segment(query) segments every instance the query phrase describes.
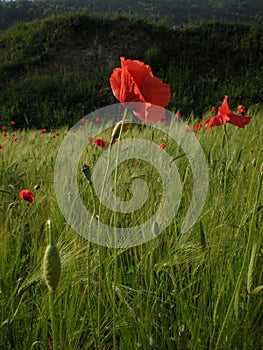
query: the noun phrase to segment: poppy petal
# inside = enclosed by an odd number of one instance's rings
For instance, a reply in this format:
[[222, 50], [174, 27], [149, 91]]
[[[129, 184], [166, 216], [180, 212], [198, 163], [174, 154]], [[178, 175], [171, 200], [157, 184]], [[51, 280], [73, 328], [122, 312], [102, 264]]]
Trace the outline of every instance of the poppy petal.
[[226, 114], [231, 113], [231, 110], [229, 109], [228, 102], [228, 96], [226, 95], [222, 104], [218, 109], [219, 115], [228, 115]]
[[229, 116], [230, 119], [229, 122], [230, 123], [234, 125], [239, 127], [240, 128], [244, 128], [244, 126], [248, 124], [250, 121], [252, 117], [250, 116], [245, 116], [237, 115], [233, 113], [230, 113]]
[[153, 76], [148, 75], [145, 78], [142, 85], [141, 92], [143, 95], [146, 101], [148, 101], [153, 104], [163, 107], [167, 106], [169, 102], [171, 97], [170, 88], [169, 84], [166, 84], [162, 83], [161, 79], [158, 78]]
[[137, 60], [133, 60], [127, 59], [126, 61], [124, 57], [121, 57], [120, 59], [122, 68], [127, 68], [127, 69], [137, 85], [140, 86], [143, 82], [146, 76], [150, 74], [152, 75], [151, 68], [150, 66], [145, 64], [144, 62]]

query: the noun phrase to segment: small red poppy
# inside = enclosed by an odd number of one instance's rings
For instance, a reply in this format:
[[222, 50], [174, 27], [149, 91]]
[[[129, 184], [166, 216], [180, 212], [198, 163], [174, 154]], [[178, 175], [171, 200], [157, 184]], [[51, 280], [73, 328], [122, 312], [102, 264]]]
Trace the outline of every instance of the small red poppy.
[[215, 106], [212, 106], [211, 109], [211, 110], [214, 114], [217, 110]]
[[34, 201], [34, 197], [33, 193], [29, 190], [25, 189], [26, 190], [23, 190], [19, 192], [19, 196], [21, 199], [26, 201], [30, 203], [31, 205]]
[[48, 131], [46, 129], [42, 129], [41, 132], [41, 134], [44, 134]]
[[243, 113], [247, 112], [246, 111], [244, 106], [243, 105], [239, 105], [237, 108], [237, 112], [242, 114]]
[[15, 125], [16, 123], [16, 122], [12, 120], [11, 122], [10, 120], [10, 125]]
[[2, 126], [2, 130], [4, 131], [8, 128], [6, 126]]
[[6, 133], [1, 134], [4, 136], [2, 137], [7, 137], [9, 135]]
[[89, 143], [91, 141], [92, 141], [93, 138], [90, 134], [87, 139]]
[[107, 142], [102, 139], [98, 138], [96, 139], [95, 139], [94, 143], [101, 148], [105, 148], [106, 144], [106, 143]]
[[182, 115], [179, 110], [176, 114], [177, 119], [178, 118], [181, 118], [182, 116]]
[[137, 159], [134, 163], [135, 167], [136, 166], [140, 163], [139, 162]]
[[200, 122], [199, 124], [195, 124], [194, 127], [194, 131], [198, 131], [202, 126], [202, 125]]
[[165, 143], [161, 143], [159, 146], [160, 149], [165, 149], [166, 148], [166, 144]]
[[0, 144], [0, 151], [3, 147], [2, 144]]

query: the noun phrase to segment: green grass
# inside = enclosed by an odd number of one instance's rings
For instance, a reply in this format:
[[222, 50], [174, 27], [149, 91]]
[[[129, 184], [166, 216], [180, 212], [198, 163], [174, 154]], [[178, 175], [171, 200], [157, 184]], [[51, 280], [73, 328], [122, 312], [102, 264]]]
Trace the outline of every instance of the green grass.
[[[0, 143], [3, 147], [0, 151], [0, 223], [1, 245], [0, 268], [0, 344], [2, 349], [52, 349], [52, 341], [48, 293], [43, 277], [42, 264], [46, 246], [45, 223], [50, 218], [55, 241], [60, 253], [62, 265], [62, 275], [54, 297], [54, 305], [60, 349], [218, 349], [261, 349], [263, 345], [262, 330], [262, 288], [255, 289], [263, 285], [262, 264], [263, 205], [262, 182], [262, 110], [251, 109], [248, 114], [253, 116], [251, 123], [242, 130], [227, 124], [228, 143], [225, 142], [224, 128], [217, 127], [207, 132], [201, 129], [196, 135], [203, 147], [208, 162], [210, 183], [206, 203], [198, 222], [187, 232], [180, 235], [180, 228], [191, 197], [191, 174], [186, 156], [176, 161], [184, 187], [182, 201], [179, 212], [167, 229], [155, 239], [139, 246], [127, 249], [111, 249], [90, 243], [78, 235], [65, 221], [58, 207], [53, 186], [56, 154], [64, 137], [75, 137], [71, 135], [64, 136], [65, 129], [43, 134], [37, 130], [8, 132], [8, 138], [0, 135]], [[130, 197], [125, 185], [129, 186], [132, 176], [141, 176], [149, 185], [151, 192], [147, 210], [139, 211], [139, 216], [121, 217], [124, 226], [145, 220], [161, 191], [155, 181], [159, 175], [150, 166], [141, 162], [136, 167], [133, 161], [128, 161], [119, 168], [119, 195], [126, 199]], [[157, 143], [167, 142], [166, 151], [176, 157], [179, 151], [177, 146], [160, 134], [147, 128], [143, 133], [133, 126], [124, 137], [135, 137], [142, 136]], [[78, 180], [81, 194], [86, 206], [93, 209], [94, 203], [83, 177], [80, 173]], [[91, 142], [82, 158], [93, 167], [101, 151]], [[17, 193], [26, 187], [34, 192], [35, 200], [32, 205], [20, 200]], [[102, 208], [104, 219], [109, 222], [111, 214]], [[110, 141], [110, 132], [103, 135], [106, 140]], [[32, 188], [37, 184], [41, 185], [39, 191]], [[189, 124], [194, 125], [190, 117]]]

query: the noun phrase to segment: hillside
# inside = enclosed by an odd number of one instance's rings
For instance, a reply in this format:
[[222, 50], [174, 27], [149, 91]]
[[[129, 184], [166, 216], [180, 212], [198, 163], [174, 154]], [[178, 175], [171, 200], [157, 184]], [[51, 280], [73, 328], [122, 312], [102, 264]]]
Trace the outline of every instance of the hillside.
[[74, 13], [85, 10], [91, 13], [100, 13], [133, 15], [146, 17], [152, 20], [165, 21], [171, 26], [186, 24], [192, 24], [210, 20], [245, 22], [263, 24], [263, 4], [262, 0], [175, 0], [132, 0], [113, 0], [109, 1], [101, 0], [32, 0], [0, 1], [0, 30], [6, 29], [16, 22], [23, 22], [46, 17], [52, 15], [64, 14], [69, 12]]
[[98, 16], [85, 14], [56, 16], [27, 23], [19, 23], [0, 34], [0, 106], [1, 120], [15, 119], [18, 126], [39, 126], [69, 124], [95, 109], [117, 102], [112, 96], [108, 79], [113, 68], [119, 65], [119, 57], [123, 55], [127, 58], [142, 60], [151, 65], [155, 73], [171, 86], [172, 96], [169, 108], [175, 110], [179, 109], [185, 114], [193, 112], [200, 115], [210, 105], [219, 104], [226, 93], [230, 95], [231, 105], [241, 103], [248, 105], [262, 103], [263, 89], [263, 31], [261, 25], [224, 23], [215, 21], [173, 28], [156, 23], [152, 23], [142, 17], [110, 16]]

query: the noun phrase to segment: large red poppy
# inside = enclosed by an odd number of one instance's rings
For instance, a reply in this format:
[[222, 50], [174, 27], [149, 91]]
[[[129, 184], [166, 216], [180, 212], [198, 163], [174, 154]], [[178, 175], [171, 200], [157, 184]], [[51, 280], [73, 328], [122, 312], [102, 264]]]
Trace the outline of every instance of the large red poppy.
[[26, 201], [30, 203], [31, 204], [32, 204], [34, 200], [34, 196], [32, 192], [30, 190], [24, 189], [26, 190], [21, 190], [19, 194], [19, 196], [21, 199]]
[[[110, 77], [110, 84], [114, 95], [123, 105], [123, 103], [134, 112], [137, 117], [145, 121], [151, 122], [155, 122], [162, 119], [164, 114], [163, 108], [168, 105], [171, 96], [169, 84], [164, 84], [161, 79], [154, 76], [149, 65], [146, 65], [143, 61], [126, 59], [124, 57], [120, 57], [121, 64], [121, 68], [115, 68]], [[141, 102], [142, 104], [131, 103], [133, 102]]]
[[207, 123], [206, 130], [208, 130], [215, 126], [219, 126], [223, 125], [227, 123], [230, 123], [240, 128], [244, 128], [245, 125], [249, 123], [252, 117], [250, 116], [244, 116], [235, 114], [229, 109], [228, 102], [228, 96], [225, 96], [224, 100], [222, 104], [218, 109], [218, 115], [212, 117], [202, 121], [201, 124], [196, 124], [194, 127], [195, 131], [196, 131], [202, 126]]

